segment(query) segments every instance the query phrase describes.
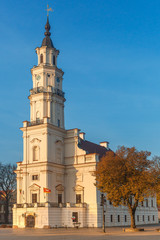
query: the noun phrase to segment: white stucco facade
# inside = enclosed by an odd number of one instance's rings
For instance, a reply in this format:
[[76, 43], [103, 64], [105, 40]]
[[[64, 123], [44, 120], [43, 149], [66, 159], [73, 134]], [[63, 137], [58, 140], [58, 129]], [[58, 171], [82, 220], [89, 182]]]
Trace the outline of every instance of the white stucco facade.
[[[44, 39], [41, 47], [36, 49], [38, 61], [38, 65], [33, 67], [31, 71], [33, 84], [33, 89], [30, 90], [30, 121], [24, 121], [21, 130], [23, 133], [23, 161], [17, 163], [17, 204], [14, 205], [13, 212], [13, 226], [21, 228], [32, 226], [37, 228], [52, 227], [72, 227], [77, 224], [81, 227], [102, 227], [102, 208], [100, 205], [100, 193], [94, 184], [95, 180], [93, 173], [101, 155], [109, 150], [107, 142], [103, 142], [98, 145], [85, 140], [85, 134], [81, 133], [79, 129], [66, 130], [64, 122], [64, 103], [65, 101], [63, 89], [63, 71], [57, 67], [57, 59], [59, 51], [55, 49], [51, 41], [49, 33], [49, 22], [47, 22], [46, 27], [45, 39]], [[130, 224], [130, 218], [127, 208], [121, 206], [115, 209], [107, 200], [106, 205], [106, 226], [124, 226]], [[136, 215], [137, 224], [149, 224], [158, 222], [158, 213], [155, 198], [148, 198], [146, 207], [144, 200], [144, 206], [139, 206]]]

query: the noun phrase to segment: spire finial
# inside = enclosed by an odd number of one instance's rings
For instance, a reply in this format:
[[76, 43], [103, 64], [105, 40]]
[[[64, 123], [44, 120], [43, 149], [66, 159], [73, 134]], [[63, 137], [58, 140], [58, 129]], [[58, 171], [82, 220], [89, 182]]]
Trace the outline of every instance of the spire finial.
[[44, 35], [46, 36], [50, 36], [52, 34], [49, 32], [51, 27], [50, 26], [49, 21], [49, 17], [47, 15], [47, 22], [45, 26], [46, 33], [45, 31]]
[[48, 7], [50, 6], [47, 4], [47, 10], [46, 8], [47, 14], [47, 19], [49, 15], [49, 12], [53, 12], [53, 9]]
[[44, 40], [43, 38], [42, 46], [45, 46], [53, 48], [54, 47], [52, 41], [50, 37], [51, 33], [50, 32], [50, 27], [51, 29], [49, 22], [49, 13], [50, 11], [53, 12], [52, 8], [49, 8], [49, 5], [47, 5], [47, 11], [46, 9], [47, 13], [47, 22], [45, 26], [45, 30], [46, 30], [44, 34], [45, 36]]

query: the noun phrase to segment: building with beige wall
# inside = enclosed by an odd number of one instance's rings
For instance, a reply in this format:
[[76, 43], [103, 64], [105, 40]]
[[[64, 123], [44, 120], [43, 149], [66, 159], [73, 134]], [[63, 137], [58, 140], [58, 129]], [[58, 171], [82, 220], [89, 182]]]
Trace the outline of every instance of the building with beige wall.
[[[47, 17], [45, 37], [40, 48], [36, 48], [38, 60], [38, 64], [31, 69], [33, 87], [30, 91], [30, 121], [24, 121], [21, 130], [23, 133], [23, 161], [17, 163], [17, 203], [13, 208], [13, 225], [20, 228], [31, 227], [41, 228], [48, 227], [71, 227], [75, 226], [86, 227], [102, 227], [102, 208], [100, 205], [100, 193], [94, 184], [95, 182], [94, 172], [98, 161], [109, 149], [108, 142], [103, 142], [98, 145], [88, 141], [85, 138], [85, 134], [78, 129], [66, 130], [64, 122], [64, 109], [65, 95], [63, 91], [63, 71], [57, 67], [57, 60], [59, 52], [54, 46], [50, 36], [50, 25]], [[130, 219], [128, 209], [122, 206], [115, 208], [111, 205], [109, 201], [106, 201], [106, 226], [121, 226], [130, 224]], [[153, 223], [157, 223], [158, 219], [158, 215], [156, 203], [156, 199], [150, 198], [145, 201], [144, 206], [139, 206], [136, 215], [137, 224]], [[145, 205], [147, 200], [148, 206]]]

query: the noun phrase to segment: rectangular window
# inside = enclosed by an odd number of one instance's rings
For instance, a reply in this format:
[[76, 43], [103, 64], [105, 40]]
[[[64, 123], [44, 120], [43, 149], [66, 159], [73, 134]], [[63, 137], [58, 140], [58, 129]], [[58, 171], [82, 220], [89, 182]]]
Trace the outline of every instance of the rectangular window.
[[60, 127], [60, 120], [58, 118], [58, 127]]
[[53, 65], [55, 65], [55, 56], [53, 56]]
[[153, 214], [153, 221], [155, 221], [155, 216]]
[[113, 222], [113, 215], [110, 215], [110, 221]]
[[118, 215], [118, 222], [120, 222], [120, 215]]
[[145, 220], [145, 218], [143, 214], [143, 223]]
[[37, 203], [37, 194], [32, 194], [32, 203]]
[[148, 207], [148, 199], [146, 199], [146, 207]]
[[141, 203], [142, 208], [144, 205], [143, 200]]
[[137, 215], [137, 222], [139, 222], [139, 215]]
[[78, 222], [78, 212], [72, 212], [72, 221], [74, 222]]
[[40, 63], [43, 63], [43, 54], [41, 54], [40, 57]]
[[109, 204], [112, 205], [112, 203], [113, 202], [109, 201]]
[[125, 222], [127, 222], [127, 215], [125, 215]]
[[58, 204], [62, 203], [62, 194], [58, 194]]
[[2, 210], [2, 205], [0, 203], [0, 213]]
[[77, 204], [81, 203], [81, 194], [76, 194], [76, 204]]
[[38, 175], [32, 175], [32, 180], [38, 180]]
[[153, 207], [153, 200], [151, 200], [151, 207]]
[[148, 216], [148, 221], [150, 221], [150, 216]]

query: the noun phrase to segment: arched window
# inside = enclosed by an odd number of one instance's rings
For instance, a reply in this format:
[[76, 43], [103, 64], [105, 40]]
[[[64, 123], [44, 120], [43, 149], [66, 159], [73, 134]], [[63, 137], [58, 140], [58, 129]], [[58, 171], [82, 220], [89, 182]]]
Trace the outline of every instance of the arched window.
[[33, 161], [38, 161], [39, 159], [39, 147], [37, 146], [36, 145], [33, 149]]
[[55, 65], [55, 56], [53, 56], [53, 65]]
[[40, 63], [43, 63], [43, 54], [41, 54], [40, 57]]
[[36, 113], [36, 121], [38, 122], [40, 119], [40, 112], [38, 110]]
[[60, 147], [58, 148], [56, 148], [56, 163], [57, 163], [61, 164], [62, 162], [62, 151]]

